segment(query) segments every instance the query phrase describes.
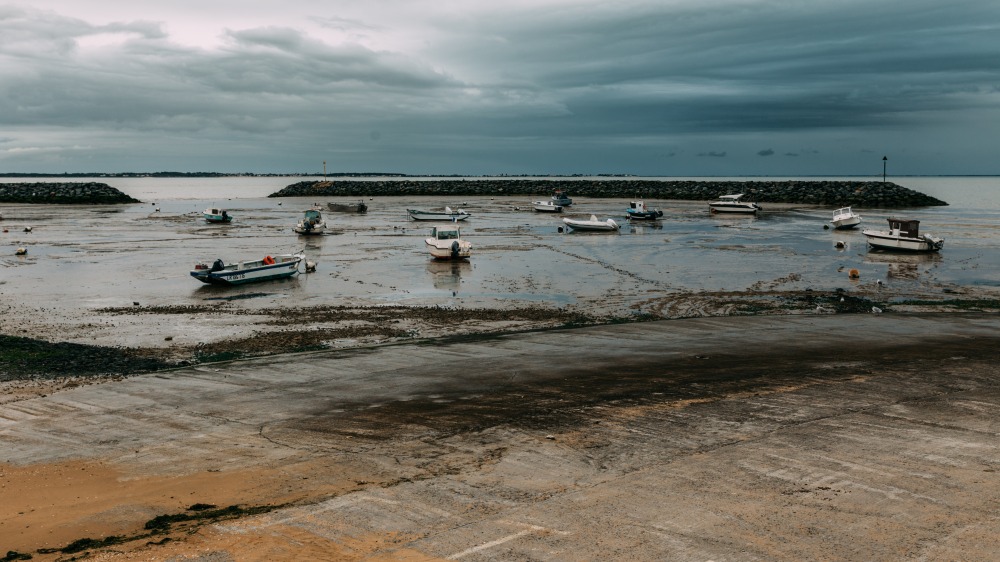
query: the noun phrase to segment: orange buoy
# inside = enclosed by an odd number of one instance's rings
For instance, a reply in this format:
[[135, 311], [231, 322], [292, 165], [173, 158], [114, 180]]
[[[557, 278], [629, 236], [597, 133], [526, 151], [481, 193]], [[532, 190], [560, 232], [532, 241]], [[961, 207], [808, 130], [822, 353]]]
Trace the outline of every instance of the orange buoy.
[[849, 274], [849, 278], [852, 279], [858, 279], [860, 278], [860, 274], [858, 270], [856, 269], [850, 269]]
[[275, 264], [275, 259], [269, 255], [264, 258], [263, 263], [266, 265], [271, 265]]

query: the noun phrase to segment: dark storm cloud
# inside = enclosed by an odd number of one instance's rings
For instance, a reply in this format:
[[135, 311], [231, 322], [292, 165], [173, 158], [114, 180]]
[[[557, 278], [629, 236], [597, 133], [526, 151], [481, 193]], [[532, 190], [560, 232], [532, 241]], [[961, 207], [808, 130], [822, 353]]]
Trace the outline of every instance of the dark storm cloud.
[[770, 156], [774, 154], [775, 153], [773, 149], [764, 149], [757, 152], [758, 157], [759, 156]]
[[[281, 11], [298, 14], [301, 26], [248, 6], [237, 22], [220, 21], [211, 46], [178, 41], [169, 31], [205, 23], [205, 19], [150, 21], [105, 16], [100, 24], [42, 9], [0, 6], [0, 124], [8, 140], [0, 145], [0, 166], [17, 165], [27, 153], [88, 153], [94, 159], [145, 143], [147, 153], [162, 141], [172, 152], [218, 150], [233, 161], [260, 162], [251, 152], [266, 152], [276, 160], [319, 159], [313, 152], [352, 154], [355, 162], [387, 170], [434, 161], [440, 172], [465, 171], [470, 162], [487, 171], [500, 164], [543, 171], [573, 171], [573, 163], [629, 162], [652, 172], [664, 153], [697, 167], [697, 156], [715, 156], [746, 165], [768, 161], [759, 146], [817, 146], [835, 167], [854, 160], [868, 142], [880, 154], [885, 143], [918, 147], [923, 130], [950, 137], [955, 154], [983, 153], [1000, 105], [996, 40], [1000, 8], [995, 2], [963, 0], [945, 5], [934, 0], [818, 3], [769, 1], [577, 3], [543, 1], [521, 5], [476, 5], [453, 11], [418, 2], [395, 5], [402, 16], [374, 4], [362, 11], [316, 10], [319, 4], [288, 1]], [[817, 148], [784, 153], [818, 155]], [[557, 160], [566, 170], [545, 169]]]

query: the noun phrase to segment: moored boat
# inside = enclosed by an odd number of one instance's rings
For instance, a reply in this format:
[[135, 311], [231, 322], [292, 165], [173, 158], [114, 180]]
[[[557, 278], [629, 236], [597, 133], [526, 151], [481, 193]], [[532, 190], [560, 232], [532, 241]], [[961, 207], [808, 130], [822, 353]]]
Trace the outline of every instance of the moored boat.
[[292, 230], [300, 235], [317, 235], [324, 234], [326, 227], [325, 221], [319, 208], [315, 207], [304, 212], [303, 217]]
[[229, 223], [233, 220], [232, 216], [228, 214], [227, 210], [216, 208], [209, 208], [203, 211], [203, 216], [206, 221], [212, 223]]
[[733, 213], [754, 214], [762, 208], [755, 203], [748, 201], [743, 201], [744, 194], [721, 195], [717, 200], [708, 203], [709, 208], [711, 213]]
[[933, 252], [938, 251], [943, 247], [944, 239], [926, 235], [920, 235], [919, 230], [919, 220], [909, 219], [888, 218], [889, 231], [865, 230], [861, 232], [866, 236], [869, 245], [877, 249], [919, 252]]
[[534, 210], [541, 212], [548, 212], [555, 213], [562, 212], [563, 207], [559, 205], [552, 201], [535, 201], [532, 203]]
[[562, 190], [555, 190], [554, 194], [551, 197], [552, 202], [556, 205], [563, 207], [571, 206], [573, 202], [566, 192]]
[[233, 285], [284, 278], [292, 276], [299, 272], [299, 265], [306, 257], [302, 254], [286, 254], [282, 255], [270, 256], [257, 260], [226, 263], [219, 258], [210, 266], [204, 263], [196, 264], [194, 269], [189, 272], [191, 276], [207, 284]]
[[461, 238], [460, 227], [456, 224], [450, 225], [441, 225], [433, 227], [431, 231], [431, 236], [425, 239], [425, 243], [430, 253], [434, 259], [442, 260], [453, 259], [468, 259], [471, 255], [472, 244]]
[[362, 201], [355, 203], [327, 203], [326, 206], [329, 211], [336, 212], [357, 213], [362, 214], [367, 212], [368, 206]]
[[663, 212], [658, 209], [648, 207], [642, 200], [630, 202], [630, 207], [626, 211], [627, 218], [631, 220], [657, 220], [663, 216]]
[[461, 221], [468, 218], [472, 215], [461, 209], [454, 210], [446, 206], [444, 211], [427, 211], [411, 209], [407, 209], [410, 218], [414, 220], [431, 221]]
[[835, 229], [846, 229], [853, 228], [860, 224], [862, 219], [858, 214], [852, 211], [851, 207], [846, 207], [835, 210], [833, 213], [832, 219], [830, 222]]
[[562, 220], [567, 226], [574, 230], [585, 231], [619, 231], [619, 225], [613, 219], [609, 218], [605, 220], [601, 220], [597, 219], [596, 215], [591, 215], [590, 220], [584, 220], [565, 218]]

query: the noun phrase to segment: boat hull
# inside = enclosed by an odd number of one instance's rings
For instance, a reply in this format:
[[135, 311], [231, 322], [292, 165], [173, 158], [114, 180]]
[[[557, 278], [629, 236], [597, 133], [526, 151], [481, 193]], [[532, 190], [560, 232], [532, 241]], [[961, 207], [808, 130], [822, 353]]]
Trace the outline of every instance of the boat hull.
[[755, 204], [749, 203], [744, 204], [709, 204], [710, 212], [721, 214], [756, 214], [760, 207]]
[[852, 217], [852, 218], [833, 220], [831, 223], [835, 229], [842, 230], [851, 229], [857, 227], [861, 222], [861, 217]]
[[429, 251], [433, 259], [438, 260], [463, 260], [471, 257], [471, 245], [467, 243], [464, 244], [460, 243], [457, 248], [452, 248], [452, 245], [442, 246], [436, 245], [429, 240], [426, 242]]
[[209, 269], [195, 269], [190, 272], [191, 276], [204, 283], [218, 285], [240, 285], [248, 283], [261, 282], [290, 277], [296, 275], [303, 256], [294, 256], [285, 261], [273, 264], [265, 264], [242, 268], [228, 268], [214, 272]]
[[447, 213], [439, 212], [440, 213], [411, 210], [408, 209], [408, 213], [411, 219], [421, 221], [434, 221], [443, 222], [462, 221], [470, 217], [470, 214], [462, 212]]
[[563, 211], [563, 207], [557, 204], [549, 202], [539, 201], [533, 202], [533, 207], [535, 211], [541, 212], [558, 213]]
[[630, 220], [642, 220], [651, 221], [660, 219], [663, 215], [662, 211], [631, 212], [633, 211], [627, 209], [627, 218]]
[[618, 231], [619, 227], [613, 220], [603, 221], [581, 221], [570, 219], [563, 219], [563, 222], [570, 228], [576, 231], [610, 232]]
[[207, 222], [211, 223], [222, 224], [231, 223], [233, 219], [231, 216], [224, 217], [215, 215], [205, 215], [204, 218]]
[[874, 248], [883, 250], [913, 252], [935, 252], [940, 250], [943, 246], [944, 240], [940, 239], [919, 237], [917, 238], [897, 236], [892, 234], [883, 232], [866, 230], [862, 232], [866, 237], [869, 245]]

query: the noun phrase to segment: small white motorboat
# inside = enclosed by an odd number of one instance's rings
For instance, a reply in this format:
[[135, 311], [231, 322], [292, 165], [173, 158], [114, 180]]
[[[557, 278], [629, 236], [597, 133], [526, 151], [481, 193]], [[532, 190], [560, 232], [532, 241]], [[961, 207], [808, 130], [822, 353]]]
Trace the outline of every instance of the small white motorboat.
[[832, 219], [830, 222], [835, 229], [848, 229], [856, 227], [857, 225], [861, 223], [861, 216], [852, 211], [851, 207], [846, 207], [835, 210], [833, 213]]
[[581, 220], [566, 218], [562, 219], [564, 223], [573, 230], [586, 231], [618, 231], [620, 227], [613, 219], [609, 218], [605, 220], [598, 220], [596, 215], [591, 215], [590, 220]]
[[563, 208], [561, 205], [558, 205], [552, 201], [534, 201], [532, 204], [534, 209], [540, 212], [544, 212], [557, 213], [562, 212]]
[[209, 208], [203, 211], [203, 216], [206, 221], [212, 223], [229, 223], [233, 220], [232, 216], [228, 214], [227, 210], [216, 208]]
[[301, 219], [292, 230], [301, 235], [317, 235], [324, 234], [326, 227], [325, 221], [319, 208], [315, 207], [305, 211], [302, 219]]
[[763, 208], [753, 202], [747, 201], [743, 201], [744, 194], [734, 194], [730, 195], [722, 195], [715, 201], [707, 203], [711, 213], [733, 213], [754, 214]]
[[632, 201], [629, 208], [625, 210], [627, 218], [631, 220], [657, 220], [663, 216], [663, 212], [658, 209], [648, 207], [644, 201]]
[[456, 260], [469, 258], [471, 255], [472, 244], [461, 238], [460, 227], [456, 224], [450, 225], [440, 225], [432, 228], [430, 237], [425, 239], [426, 246], [434, 259], [441, 260]]
[[412, 209], [408, 209], [407, 211], [411, 219], [415, 220], [430, 221], [461, 221], [468, 218], [472, 215], [461, 209], [454, 210], [446, 206], [444, 211], [425, 211]]
[[231, 263], [226, 263], [219, 258], [210, 266], [205, 263], [196, 264], [190, 275], [206, 284], [237, 285], [253, 282], [284, 278], [292, 276], [299, 272], [299, 265], [306, 257], [302, 254], [287, 254], [285, 255], [267, 256], [259, 260]]
[[551, 198], [552, 202], [557, 205], [563, 207], [571, 206], [573, 202], [571, 198], [567, 195], [565, 191], [561, 190], [556, 190]]
[[861, 232], [867, 237], [868, 244], [874, 248], [888, 250], [896, 250], [918, 252], [933, 252], [938, 251], [943, 247], [944, 239], [931, 236], [919, 234], [919, 220], [909, 219], [888, 218], [889, 226], [889, 231], [865, 230]]

